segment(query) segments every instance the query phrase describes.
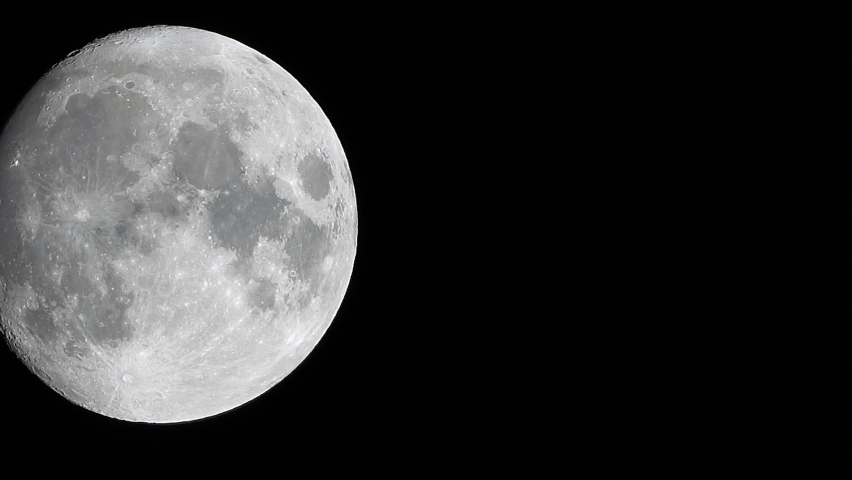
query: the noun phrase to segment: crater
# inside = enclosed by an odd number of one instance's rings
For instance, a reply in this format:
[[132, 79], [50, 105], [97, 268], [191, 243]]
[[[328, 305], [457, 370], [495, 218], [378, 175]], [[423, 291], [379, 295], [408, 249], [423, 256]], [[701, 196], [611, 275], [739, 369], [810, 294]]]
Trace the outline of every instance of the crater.
[[110, 196], [104, 191], [86, 192], [71, 188], [68, 192], [56, 195], [51, 204], [46, 221], [49, 225], [50, 238], [59, 245], [63, 246], [73, 252], [79, 252], [95, 246], [103, 252], [116, 250], [125, 239], [122, 233], [126, 227], [126, 223], [134, 212], [134, 205], [127, 198], [118, 195]]
[[331, 170], [325, 158], [315, 153], [310, 153], [303, 158], [298, 167], [298, 172], [301, 179], [301, 184], [304, 191], [314, 200], [320, 200], [328, 194], [331, 177]]

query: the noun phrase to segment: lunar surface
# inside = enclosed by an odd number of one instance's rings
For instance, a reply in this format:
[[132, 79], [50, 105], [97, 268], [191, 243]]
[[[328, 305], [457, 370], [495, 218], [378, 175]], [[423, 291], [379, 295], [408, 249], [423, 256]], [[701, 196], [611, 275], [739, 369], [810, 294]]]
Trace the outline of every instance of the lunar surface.
[[344, 151], [327, 117], [305, 89], [288, 73], [264, 55], [236, 41], [211, 32], [181, 27], [150, 27], [115, 33], [73, 53], [38, 81], [9, 120], [0, 140], [0, 323], [12, 349], [37, 376], [70, 401], [103, 415], [130, 421], [158, 423], [192, 421], [228, 411], [264, 393], [291, 372], [314, 348], [338, 311], [350, 279], [356, 251], [357, 215], [354, 188]]

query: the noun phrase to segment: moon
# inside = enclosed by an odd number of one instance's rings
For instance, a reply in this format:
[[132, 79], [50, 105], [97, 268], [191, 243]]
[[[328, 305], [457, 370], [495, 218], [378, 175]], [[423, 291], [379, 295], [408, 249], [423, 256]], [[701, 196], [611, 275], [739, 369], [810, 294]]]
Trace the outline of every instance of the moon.
[[353, 269], [357, 240], [357, 211], [353, 181], [341, 143], [321, 107], [291, 75], [263, 54], [224, 35], [187, 27], [157, 26], [122, 31], [95, 41], [61, 61], [36, 83], [10, 118], [0, 138], [0, 323], [9, 345], [34, 374], [71, 402], [102, 415], [134, 422], [161, 423], [185, 422], [221, 414], [248, 402], [276, 385], [305, 359], [325, 333], [341, 305]]

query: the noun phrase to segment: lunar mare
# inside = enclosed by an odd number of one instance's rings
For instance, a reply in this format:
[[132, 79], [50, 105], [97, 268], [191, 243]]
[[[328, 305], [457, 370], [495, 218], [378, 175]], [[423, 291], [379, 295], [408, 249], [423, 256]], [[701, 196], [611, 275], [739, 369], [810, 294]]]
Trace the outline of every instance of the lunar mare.
[[327, 117], [305, 89], [281, 67], [257, 51], [221, 35], [186, 27], [146, 27], [106, 36], [69, 56], [38, 81], [11, 117], [0, 139], [0, 324], [12, 349], [45, 383], [72, 402], [104, 415], [125, 420], [156, 423], [189, 421], [223, 413], [257, 397], [288, 375], [313, 349], [338, 312], [352, 272], [357, 242], [357, 210], [352, 179], [343, 149]]

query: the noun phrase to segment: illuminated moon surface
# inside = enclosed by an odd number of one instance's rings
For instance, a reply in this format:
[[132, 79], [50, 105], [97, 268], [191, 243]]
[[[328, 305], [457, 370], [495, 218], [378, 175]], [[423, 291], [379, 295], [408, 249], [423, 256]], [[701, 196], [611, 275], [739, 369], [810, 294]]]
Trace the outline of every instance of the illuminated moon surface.
[[70, 55], [39, 80], [14, 113], [0, 138], [0, 324], [14, 352], [51, 388], [78, 405], [107, 416], [130, 421], [160, 423], [189, 421], [223, 413], [258, 397], [290, 373], [314, 349], [340, 307], [353, 268], [357, 234], [356, 198], [346, 156], [328, 119], [306, 90], [288, 73], [264, 55], [227, 37], [189, 27], [149, 27], [112, 34]]

